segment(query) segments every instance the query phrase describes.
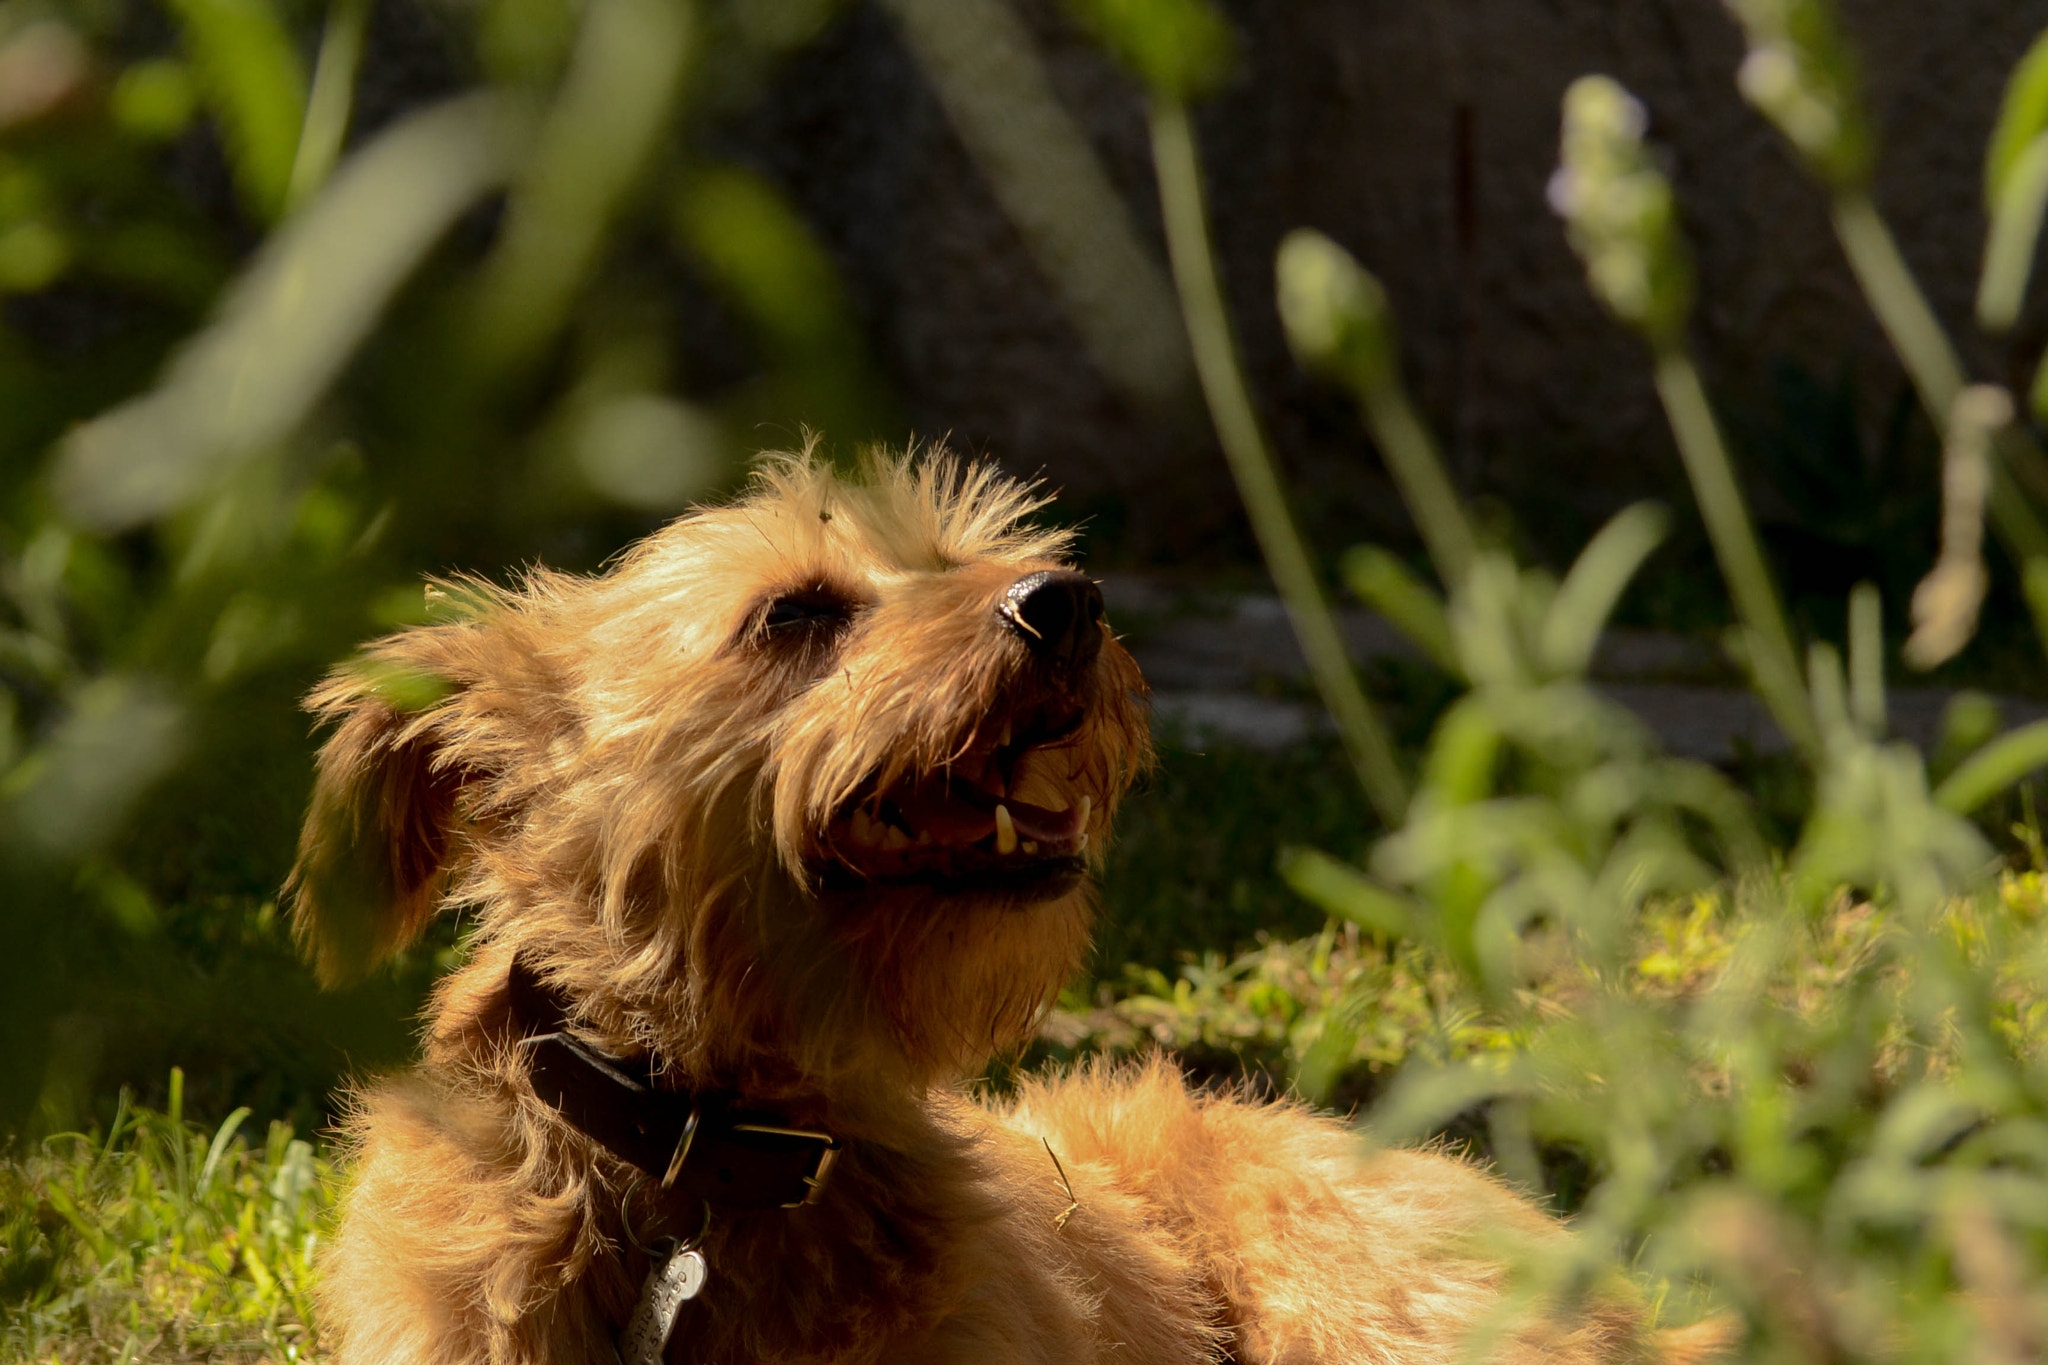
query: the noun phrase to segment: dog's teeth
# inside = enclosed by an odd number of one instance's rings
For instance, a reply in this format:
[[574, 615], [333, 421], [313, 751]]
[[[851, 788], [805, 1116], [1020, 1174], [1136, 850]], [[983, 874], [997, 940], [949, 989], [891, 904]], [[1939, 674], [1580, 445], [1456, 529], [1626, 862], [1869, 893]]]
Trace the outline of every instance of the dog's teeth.
[[1085, 844], [1086, 831], [1092, 811], [1092, 796], [1084, 794], [1081, 799], [1080, 812], [1081, 810], [1080, 825], [1082, 829], [1082, 837]]
[[1021, 847], [1024, 853], [1028, 855], [1036, 855], [1039, 850], [1039, 846], [1036, 841], [1026, 840], [1021, 842]]
[[999, 742], [999, 747], [1007, 748], [1011, 745], [1013, 738], [1012, 724], [1006, 721]]
[[1006, 856], [1016, 851], [1018, 847], [1018, 838], [1012, 817], [1005, 804], [997, 803], [995, 810], [996, 836], [996, 850], [998, 854]]
[[1077, 852], [1082, 852], [1087, 849], [1089, 841], [1089, 834], [1085, 828], [1079, 832], [1076, 841], [1076, 848]]
[[892, 850], [900, 850], [911, 846], [911, 840], [903, 831], [893, 826], [888, 826], [885, 831], [882, 844], [885, 849]]

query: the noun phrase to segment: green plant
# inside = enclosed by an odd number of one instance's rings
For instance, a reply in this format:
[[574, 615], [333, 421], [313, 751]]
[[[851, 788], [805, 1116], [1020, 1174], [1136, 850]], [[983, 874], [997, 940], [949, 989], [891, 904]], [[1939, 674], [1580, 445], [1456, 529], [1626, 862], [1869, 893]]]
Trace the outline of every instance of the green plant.
[[[1348, 577], [1467, 688], [1439, 721], [1413, 779], [1360, 765], [1372, 805], [1395, 826], [1359, 866], [1299, 848], [1281, 866], [1296, 890], [1385, 943], [1416, 943], [1451, 971], [1509, 1044], [1410, 1063], [1363, 1118], [1378, 1141], [1414, 1140], [1476, 1112], [1503, 1167], [1538, 1182], [1540, 1145], [1568, 1144], [1591, 1169], [1575, 1254], [1520, 1270], [1521, 1293], [1583, 1293], [1617, 1257], [1689, 1283], [1744, 1318], [1751, 1359], [2032, 1358], [2047, 1339], [2048, 1078], [2039, 1044], [2040, 921], [1994, 891], [1994, 852], [1968, 814], [2048, 759], [2048, 733], [2033, 725], [1988, 741], [1935, 782], [1921, 753], [1887, 735], [1882, 603], [1868, 584], [1849, 594], [1846, 650], [1794, 637], [1686, 339], [1694, 285], [1670, 186], [1643, 146], [1646, 113], [1615, 81], [1588, 76], [1565, 94], [1562, 165], [1550, 192], [1597, 297], [1648, 344], [1654, 380], [1735, 610], [1727, 644], [1798, 755], [1806, 780], [1796, 839], [1774, 849], [1749, 800], [1715, 771], [1673, 760], [1586, 680], [1593, 647], [1622, 591], [1662, 531], [1652, 509], [1623, 511], [1557, 580], [1474, 537], [1400, 381], [1384, 291], [1337, 245], [1297, 231], [1278, 254], [1280, 311], [1299, 359], [1352, 389], [1431, 554], [1441, 594], [1382, 554], [1354, 554]], [[1730, 0], [1750, 48], [1739, 83], [1828, 192], [1842, 248], [1946, 446], [1944, 557], [1917, 595], [1910, 662], [1938, 664], [1969, 638], [1986, 586], [1976, 533], [1987, 514], [2020, 562], [2031, 600], [2044, 601], [2043, 533], [2019, 480], [2040, 458], [1997, 389], [1970, 385], [1868, 195], [1876, 148], [1847, 39], [1828, 0]], [[1211, 410], [1311, 659], [1326, 622], [1320, 600], [1289, 585], [1314, 575], [1278, 501], [1209, 266], [1186, 98], [1202, 84], [1180, 68], [1132, 55], [1192, 50], [1214, 15], [1188, 21], [1175, 6], [1097, 3], [1089, 11], [1148, 84], [1168, 237]], [[1190, 1018], [1203, 994], [1248, 1005], [1253, 1034], [1282, 1029], [1295, 1085], [1331, 1095], [1391, 982], [1384, 970], [1332, 974], [1327, 939], [1276, 1002], [1264, 959], [1211, 964], [1138, 992], [1118, 1008], [1138, 1020], [1170, 998]], [[2016, 78], [1992, 153], [1994, 316], [2006, 316], [2041, 218], [2048, 78], [2037, 54]], [[1840, 921], [1845, 887], [1865, 929], [1818, 1002], [1795, 984], [1815, 957], [1814, 930]], [[1718, 944], [1709, 964], [1639, 949], [1684, 904], [1686, 940]], [[1345, 728], [1353, 677], [1317, 678]], [[1563, 971], [1585, 985], [1563, 1002], [1541, 988]], [[1639, 989], [1644, 976], [1691, 983], [1682, 992]]]
[[[563, 567], [587, 567], [620, 541], [737, 476], [737, 434], [771, 418], [783, 432], [816, 423], [850, 447], [897, 426], [827, 257], [778, 187], [715, 150], [708, 80], [729, 100], [830, 19], [831, 4], [765, 8], [703, 2], [492, 0], [451, 21], [451, 52], [419, 55], [470, 75], [364, 136], [349, 137], [370, 6], [362, 0], [58, 3], [0, 11], [10, 93], [0, 132], [0, 611], [0, 938], [0, 1132], [80, 1123], [116, 1080], [157, 1087], [169, 1047], [206, 1070], [194, 1083], [221, 1098], [254, 1080], [275, 1111], [317, 1118], [342, 1067], [394, 1060], [409, 1048], [404, 1022], [433, 976], [432, 951], [354, 1000], [317, 999], [274, 909], [304, 794], [309, 740], [294, 698], [364, 637], [422, 618], [421, 574], [456, 562], [485, 573], [510, 568], [546, 541]], [[683, 373], [672, 344], [683, 299], [646, 281], [671, 272], [692, 277], [744, 353], [713, 380]], [[220, 192], [175, 168], [219, 158]]]
[[211, 1131], [183, 1117], [183, 1073], [171, 1072], [168, 1109], [159, 1113], [123, 1104], [105, 1133], [64, 1133], [45, 1138], [21, 1159], [0, 1166], [0, 1273], [7, 1283], [0, 1304], [0, 1348], [10, 1360], [76, 1363], [251, 1358], [284, 1363], [317, 1358], [311, 1294], [314, 1264], [334, 1195], [328, 1161], [284, 1124], [274, 1122], [260, 1145], [252, 1145], [242, 1107]]

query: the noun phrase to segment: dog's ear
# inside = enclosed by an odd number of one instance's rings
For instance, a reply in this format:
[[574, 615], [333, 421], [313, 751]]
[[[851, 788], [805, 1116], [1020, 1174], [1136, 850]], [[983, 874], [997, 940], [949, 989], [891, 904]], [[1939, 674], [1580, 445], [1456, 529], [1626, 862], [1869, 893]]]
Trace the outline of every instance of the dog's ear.
[[324, 986], [346, 982], [413, 941], [432, 917], [446, 886], [461, 790], [471, 776], [450, 744], [462, 727], [461, 680], [446, 668], [448, 633], [463, 627], [425, 627], [381, 642], [335, 672], [307, 698], [307, 708], [336, 727], [319, 752], [315, 786], [286, 893], [292, 898], [294, 932]]

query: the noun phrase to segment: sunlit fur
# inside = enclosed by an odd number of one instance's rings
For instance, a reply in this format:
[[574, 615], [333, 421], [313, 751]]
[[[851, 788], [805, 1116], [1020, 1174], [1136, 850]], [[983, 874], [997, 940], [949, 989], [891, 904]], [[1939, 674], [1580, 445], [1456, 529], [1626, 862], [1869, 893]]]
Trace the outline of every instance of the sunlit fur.
[[[1037, 1083], [1001, 1110], [969, 1102], [957, 1082], [1029, 1035], [1085, 948], [1092, 905], [1085, 885], [1053, 895], [824, 881], [834, 819], [860, 794], [948, 768], [1031, 701], [1034, 661], [995, 608], [1022, 576], [1063, 566], [1068, 537], [1031, 521], [1044, 502], [1029, 486], [940, 457], [874, 459], [850, 481], [805, 456], [769, 459], [742, 500], [682, 517], [593, 579], [535, 571], [514, 591], [461, 582], [442, 589], [448, 619], [379, 641], [315, 692], [309, 704], [331, 726], [293, 880], [297, 928], [326, 980], [342, 980], [410, 942], [439, 907], [464, 906], [475, 921], [466, 960], [435, 993], [421, 1068], [363, 1091], [352, 1124], [355, 1180], [323, 1272], [324, 1333], [347, 1365], [606, 1365], [650, 1259], [625, 1233], [622, 1203], [644, 1236], [688, 1233], [701, 1211], [648, 1189], [533, 1096], [515, 1048], [505, 982], [516, 951], [575, 1003], [576, 1030], [612, 1052], [652, 1055], [677, 1088], [734, 1090], [793, 1125], [832, 1131], [845, 1149], [820, 1202], [798, 1210], [718, 1216], [704, 1241], [711, 1282], [678, 1331], [675, 1361], [1452, 1361], [1465, 1332], [1500, 1307], [1502, 1240], [1539, 1247], [1565, 1234], [1472, 1166], [1411, 1152], [1365, 1158], [1341, 1125], [1302, 1110], [1192, 1094], [1160, 1064]], [[1099, 856], [1115, 805], [1148, 758], [1138, 671], [1112, 637], [1074, 689], [1080, 728], [1026, 755], [1011, 791], [1025, 802], [1088, 796], [1090, 853]], [[1647, 1332], [1628, 1295], [1608, 1295], [1565, 1316], [1524, 1313], [1495, 1337], [1495, 1360], [1687, 1359], [1681, 1339]], [[849, 604], [845, 628], [771, 644], [762, 611], [782, 594], [816, 591]]]

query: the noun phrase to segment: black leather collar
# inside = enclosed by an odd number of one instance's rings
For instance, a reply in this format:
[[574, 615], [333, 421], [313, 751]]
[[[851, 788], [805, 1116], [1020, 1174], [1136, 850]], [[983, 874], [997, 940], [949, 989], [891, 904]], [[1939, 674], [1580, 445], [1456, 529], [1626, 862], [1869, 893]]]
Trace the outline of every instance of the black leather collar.
[[535, 1093], [585, 1135], [659, 1182], [662, 1188], [696, 1196], [709, 1205], [738, 1209], [794, 1208], [816, 1198], [840, 1146], [829, 1134], [781, 1125], [773, 1116], [742, 1109], [734, 1096], [711, 1092], [691, 1094], [662, 1088], [656, 1083], [651, 1058], [619, 1058], [565, 1032], [570, 1001], [516, 955], [507, 981], [515, 1024]]

